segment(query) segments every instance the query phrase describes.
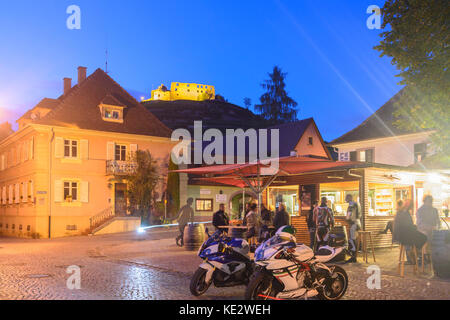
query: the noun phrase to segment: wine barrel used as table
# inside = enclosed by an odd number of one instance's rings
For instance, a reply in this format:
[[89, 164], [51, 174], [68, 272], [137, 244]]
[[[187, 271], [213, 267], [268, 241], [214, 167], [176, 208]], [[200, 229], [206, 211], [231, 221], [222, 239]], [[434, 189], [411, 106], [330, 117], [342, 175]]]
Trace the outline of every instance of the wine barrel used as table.
[[244, 239], [246, 238], [246, 231], [248, 230], [241, 228], [231, 228], [231, 230], [229, 232], [229, 236], [233, 238], [237, 238]]
[[198, 250], [205, 240], [205, 228], [203, 224], [189, 224], [185, 226], [184, 233], [183, 241], [184, 243], [184, 248], [189, 251], [193, 251]]
[[434, 230], [432, 236], [432, 261], [435, 273], [438, 277], [445, 278], [450, 278], [450, 230]]

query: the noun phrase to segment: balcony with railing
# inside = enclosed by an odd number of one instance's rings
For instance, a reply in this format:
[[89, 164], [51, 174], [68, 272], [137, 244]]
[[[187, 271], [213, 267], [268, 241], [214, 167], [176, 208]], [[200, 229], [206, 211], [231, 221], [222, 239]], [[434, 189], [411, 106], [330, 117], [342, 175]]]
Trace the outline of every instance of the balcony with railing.
[[109, 175], [130, 175], [135, 173], [137, 168], [137, 163], [134, 161], [125, 161], [110, 160], [106, 161], [106, 174]]

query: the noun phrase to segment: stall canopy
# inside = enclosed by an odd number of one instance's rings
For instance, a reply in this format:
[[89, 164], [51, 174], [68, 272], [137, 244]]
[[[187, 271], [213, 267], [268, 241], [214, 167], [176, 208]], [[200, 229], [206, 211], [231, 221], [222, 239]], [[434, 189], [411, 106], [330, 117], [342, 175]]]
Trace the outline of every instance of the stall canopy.
[[257, 194], [259, 200], [262, 192], [279, 176], [287, 176], [326, 170], [361, 167], [367, 165], [360, 162], [348, 162], [333, 161], [325, 159], [306, 157], [293, 156], [281, 158], [255, 161], [250, 163], [217, 165], [186, 169], [176, 170], [171, 172], [185, 173], [203, 176], [203, 178], [199, 178], [200, 181], [219, 183], [243, 188], [248, 187]]

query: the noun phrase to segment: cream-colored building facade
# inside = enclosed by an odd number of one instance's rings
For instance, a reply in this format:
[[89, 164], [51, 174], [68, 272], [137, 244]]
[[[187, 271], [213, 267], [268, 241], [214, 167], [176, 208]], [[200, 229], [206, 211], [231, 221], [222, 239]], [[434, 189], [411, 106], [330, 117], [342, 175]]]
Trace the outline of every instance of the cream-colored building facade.
[[91, 233], [107, 222], [111, 223], [117, 217], [116, 227], [108, 226], [110, 230], [125, 231], [139, 227], [141, 219], [137, 218], [122, 219], [127, 217], [126, 181], [120, 178], [135, 168], [131, 155], [138, 150], [147, 150], [159, 161], [162, 184], [167, 174], [167, 162], [173, 144], [170, 140], [170, 130], [146, 110], [107, 75], [99, 69], [86, 79], [79, 78], [79, 84], [65, 93], [44, 117], [32, 117], [19, 119], [19, 130], [0, 142], [0, 233], [7, 236], [28, 237], [59, 237]]

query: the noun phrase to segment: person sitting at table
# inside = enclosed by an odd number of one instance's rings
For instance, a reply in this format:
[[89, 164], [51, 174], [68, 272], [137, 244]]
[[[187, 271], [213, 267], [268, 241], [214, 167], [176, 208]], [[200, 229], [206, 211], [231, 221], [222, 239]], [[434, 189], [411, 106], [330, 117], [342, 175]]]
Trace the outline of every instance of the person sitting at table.
[[[388, 231], [390, 231], [392, 235], [393, 233], [394, 228], [393, 225], [393, 221], [388, 221], [384, 230], [379, 232], [381, 233], [379, 234], [387, 234]], [[403, 199], [402, 201], [401, 199], [397, 201], [397, 207], [396, 211], [398, 212], [403, 206]], [[393, 241], [391, 242], [394, 242], [394, 238]]]
[[276, 231], [283, 226], [288, 225], [289, 225], [289, 215], [286, 211], [286, 208], [284, 204], [282, 203], [279, 204], [279, 209], [275, 215], [275, 217], [273, 223], [275, 230]]
[[222, 230], [226, 232], [228, 230], [224, 229], [220, 229], [219, 227], [224, 226], [228, 226], [229, 224], [229, 218], [226, 212], [225, 211], [225, 206], [222, 202], [219, 206], [219, 210], [213, 214], [212, 224], [216, 229], [217, 230]]
[[247, 236], [247, 240], [255, 236], [259, 235], [260, 223], [260, 218], [258, 217], [257, 210], [257, 206], [254, 202], [250, 207], [250, 211], [247, 213], [246, 218], [246, 224], [248, 228]]
[[[403, 206], [397, 213], [394, 220], [394, 231], [393, 235], [395, 240], [402, 244], [406, 246], [415, 246], [417, 250], [420, 250], [427, 240], [426, 234], [421, 233], [413, 222], [411, 215], [412, 210], [414, 205], [412, 200], [409, 199], [405, 201]], [[409, 260], [411, 261], [410, 257], [408, 255]]]

